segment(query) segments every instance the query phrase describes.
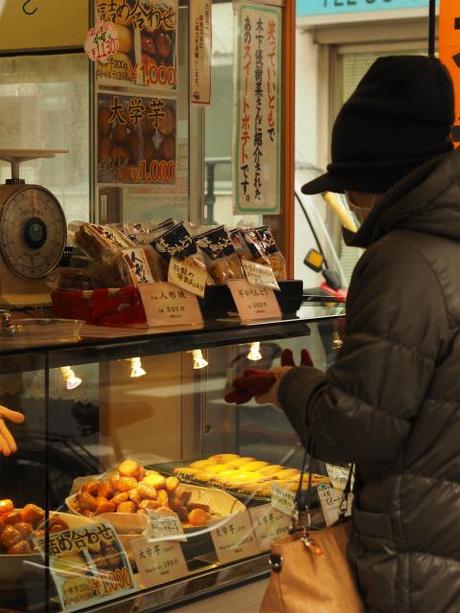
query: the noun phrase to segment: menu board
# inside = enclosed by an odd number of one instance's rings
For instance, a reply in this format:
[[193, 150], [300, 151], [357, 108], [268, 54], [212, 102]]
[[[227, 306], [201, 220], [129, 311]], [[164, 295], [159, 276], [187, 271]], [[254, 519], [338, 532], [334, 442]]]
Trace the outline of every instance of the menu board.
[[96, 19], [105, 22], [112, 22], [118, 33], [119, 51], [104, 63], [97, 62], [97, 79], [100, 84], [111, 85], [135, 85], [170, 91], [177, 90], [177, 44], [178, 0], [107, 0], [96, 0]]
[[236, 59], [234, 93], [233, 179], [234, 205], [236, 214], [266, 213], [277, 214], [280, 209], [280, 143], [281, 121], [281, 64], [282, 8], [273, 6], [259, 6], [243, 3], [238, 5], [236, 31]]
[[99, 184], [122, 185], [141, 184], [145, 185], [160, 184], [174, 184], [176, 174], [176, 100], [167, 98], [123, 94], [116, 92], [99, 92], [97, 98], [97, 179]]

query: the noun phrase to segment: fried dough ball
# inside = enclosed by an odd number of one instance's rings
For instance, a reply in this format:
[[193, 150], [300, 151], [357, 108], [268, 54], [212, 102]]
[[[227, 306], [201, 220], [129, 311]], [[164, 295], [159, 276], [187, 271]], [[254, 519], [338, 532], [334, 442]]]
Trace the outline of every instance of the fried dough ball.
[[17, 511], [12, 511], [4, 516], [3, 518], [6, 525], [13, 525], [23, 521], [22, 517], [21, 512], [16, 510]]
[[155, 488], [160, 489], [165, 487], [166, 481], [165, 477], [157, 473], [150, 473], [143, 478], [142, 483]]
[[15, 527], [11, 525], [7, 525], [3, 530], [0, 536], [0, 542], [6, 549], [10, 549], [14, 545], [23, 539], [21, 534]]
[[209, 520], [209, 515], [202, 509], [196, 508], [191, 511], [188, 515], [188, 520], [191, 525], [195, 526], [199, 526], [206, 525]]
[[137, 487], [137, 480], [133, 477], [120, 477], [119, 479], [112, 482], [116, 491], [121, 492], [127, 492], [131, 489]]
[[78, 497], [78, 503], [82, 511], [89, 510], [95, 512], [97, 505], [96, 498], [90, 494], [86, 492], [81, 492]]
[[166, 490], [163, 489], [158, 491], [158, 494], [157, 499], [160, 504], [161, 507], [165, 507], [169, 508], [169, 499], [168, 494]]
[[140, 466], [138, 462], [128, 459], [120, 463], [118, 469], [120, 476], [125, 477], [132, 477], [137, 478], [139, 471]]
[[135, 513], [137, 507], [136, 507], [135, 503], [131, 501], [126, 501], [128, 502], [123, 502], [119, 505], [117, 509], [117, 513]]
[[133, 502], [138, 506], [139, 506], [142, 500], [142, 498], [138, 490], [138, 488], [134, 488], [130, 490], [129, 489], [128, 496], [129, 494], [129, 499]]
[[111, 501], [116, 507], [120, 504], [129, 500], [129, 494], [127, 491], [118, 494], [114, 496], [111, 500]]
[[98, 514], [111, 512], [115, 512], [116, 508], [115, 504], [111, 501], [104, 497], [101, 496], [96, 498], [96, 500], [97, 506], [95, 511], [97, 515]]
[[140, 506], [139, 504], [140, 509], [144, 511], [149, 510], [156, 510], [160, 507], [160, 503], [156, 500], [146, 500], [148, 499], [141, 501]]
[[83, 484], [81, 488], [81, 492], [85, 492], [91, 494], [91, 495], [96, 497], [99, 484], [99, 480], [92, 480]]
[[14, 510], [14, 506], [12, 500], [8, 499], [2, 499], [4, 500], [0, 500], [0, 515], [11, 512]]
[[31, 524], [34, 526], [43, 521], [45, 517], [45, 513], [43, 509], [34, 504], [28, 504], [24, 506], [21, 512], [21, 516], [23, 521]]
[[7, 550], [7, 554], [29, 554], [33, 552], [32, 548], [28, 542], [26, 540], [22, 539], [13, 545]]
[[21, 521], [14, 526], [16, 530], [20, 533], [22, 538], [26, 539], [32, 535], [33, 533], [33, 528], [31, 524], [26, 522]]
[[156, 488], [143, 482], [142, 482], [138, 485], [137, 489], [139, 494], [141, 498], [146, 499], [157, 499], [158, 495]]
[[165, 484], [166, 490], [169, 492], [175, 492], [179, 484], [179, 480], [175, 477], [168, 477], [169, 478], [166, 478]]
[[110, 480], [102, 480], [104, 481], [100, 481], [98, 486], [97, 493], [97, 497], [103, 497], [108, 499], [112, 497], [115, 493], [115, 490]]

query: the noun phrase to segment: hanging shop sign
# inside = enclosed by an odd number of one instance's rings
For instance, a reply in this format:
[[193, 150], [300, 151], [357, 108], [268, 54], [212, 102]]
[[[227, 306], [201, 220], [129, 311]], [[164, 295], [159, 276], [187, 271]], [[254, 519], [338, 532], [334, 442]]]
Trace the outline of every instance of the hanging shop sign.
[[97, 98], [97, 179], [98, 183], [122, 186], [136, 184], [174, 184], [176, 175], [176, 100], [150, 96], [128, 95], [117, 93], [99, 92]]
[[452, 131], [452, 137], [456, 147], [460, 147], [460, 5], [458, 0], [441, 0], [439, 12], [439, 57], [448, 70], [452, 78], [455, 94], [455, 116], [454, 125]]
[[281, 69], [282, 8], [273, 6], [257, 6], [253, 4], [239, 4], [236, 13], [236, 56], [234, 98], [233, 176], [234, 206], [236, 214], [266, 213], [277, 214], [280, 209], [280, 189]]
[[419, 8], [428, 6], [428, 0], [297, 0], [296, 13], [298, 17], [317, 15], [327, 15], [343, 13], [350, 13], [398, 9]]
[[143, 2], [128, 0], [96, 0], [96, 20], [113, 23], [118, 34], [119, 50], [104, 63], [97, 62], [97, 77], [99, 84], [110, 85], [133, 85], [144, 86], [162, 90], [173, 91], [177, 90], [177, 46], [178, 0], [143, 0]]
[[[50, 569], [64, 611], [74, 611], [110, 600], [124, 596], [136, 590], [131, 568], [125, 552], [111, 524], [106, 522], [100, 522], [87, 527], [49, 534], [49, 547]], [[44, 551], [45, 545], [45, 538], [38, 540], [39, 547]]]
[[190, 94], [192, 103], [202, 105], [210, 105], [211, 99], [211, 71], [212, 49], [212, 0], [196, 0], [190, 4], [190, 30], [189, 34], [190, 46]]

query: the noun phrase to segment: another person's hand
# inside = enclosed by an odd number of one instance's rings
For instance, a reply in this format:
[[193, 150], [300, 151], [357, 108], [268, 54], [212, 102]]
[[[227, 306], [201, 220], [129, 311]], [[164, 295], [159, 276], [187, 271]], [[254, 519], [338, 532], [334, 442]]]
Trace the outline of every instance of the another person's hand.
[[[278, 406], [278, 392], [281, 381], [285, 374], [292, 368], [296, 366], [293, 357], [292, 351], [288, 349], [282, 351], [281, 360], [281, 366], [268, 370], [248, 369], [244, 371], [243, 376], [236, 378], [233, 382], [233, 389], [225, 396], [225, 400], [230, 403], [243, 404], [249, 402], [253, 397], [260, 404], [267, 404], [271, 403]], [[308, 350], [303, 349], [301, 353], [301, 366], [313, 366], [312, 360]]]
[[1, 405], [0, 406], [0, 455], [2, 454], [8, 456], [17, 451], [17, 445], [4, 420], [10, 421], [13, 423], [18, 424], [22, 423], [25, 419], [23, 414], [19, 412], [11, 410]]

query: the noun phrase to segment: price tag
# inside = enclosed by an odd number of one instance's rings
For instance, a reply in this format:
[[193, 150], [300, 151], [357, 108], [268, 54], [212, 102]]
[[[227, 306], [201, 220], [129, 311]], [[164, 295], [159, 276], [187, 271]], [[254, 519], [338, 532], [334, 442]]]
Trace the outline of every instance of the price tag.
[[180, 288], [184, 289], [197, 296], [204, 298], [206, 282], [208, 274], [206, 269], [201, 270], [175, 258], [171, 258], [168, 270], [168, 282]]
[[[339, 518], [340, 512], [340, 507], [343, 497], [343, 491], [333, 488], [327, 484], [320, 484], [318, 487], [318, 494], [321, 506], [327, 526], [335, 524]], [[349, 495], [347, 503], [347, 510], [345, 514], [347, 516], [351, 515], [351, 511], [352, 495]]]
[[161, 540], [167, 540], [188, 541], [183, 530], [179, 517], [174, 513], [160, 513], [152, 510], [148, 510], [148, 514], [153, 535], [156, 541]]
[[269, 266], [260, 264], [247, 260], [242, 259], [242, 265], [249, 285], [266, 287], [280, 291], [280, 289], [273, 272], [272, 268]]
[[[49, 534], [50, 570], [64, 611], [74, 611], [127, 595], [136, 591], [135, 585], [129, 561], [112, 525], [107, 522], [100, 522], [82, 528]], [[37, 546], [43, 551], [45, 547], [45, 539], [37, 539]]]
[[211, 16], [212, 6], [212, 0], [197, 0], [191, 2], [189, 8], [190, 14], [189, 18], [190, 28], [189, 38], [191, 47], [189, 56], [190, 58], [190, 84], [191, 100], [192, 104], [210, 105], [211, 99], [211, 72], [212, 50], [212, 20]]
[[154, 282], [154, 280], [143, 248], [135, 248], [133, 249], [123, 249], [123, 257], [129, 268], [131, 277], [133, 280], [135, 285]]
[[184, 290], [178, 288], [165, 282], [152, 283], [142, 284], [138, 287], [145, 312], [148, 326], [194, 325], [199, 325], [203, 324], [202, 314], [196, 296]]
[[228, 285], [239, 314], [242, 321], [246, 321], [270, 319], [279, 319], [282, 315], [279, 305], [273, 290], [268, 288], [251, 286], [246, 280], [241, 279], [229, 280]]
[[345, 468], [333, 465], [326, 463], [326, 469], [329, 477], [332, 483], [332, 487], [336, 489], [344, 490], [348, 479], [350, 469]]
[[255, 534], [247, 510], [230, 516], [224, 520], [219, 520], [215, 526], [211, 531], [211, 535], [219, 562], [223, 563], [227, 563], [244, 558], [253, 556], [260, 553]]
[[271, 502], [271, 507], [289, 516], [292, 516], [294, 509], [295, 497], [295, 493], [282, 486], [278, 485], [274, 481], [272, 485]]
[[269, 550], [273, 541], [285, 535], [289, 532], [291, 522], [289, 516], [275, 509], [269, 504], [249, 509], [249, 512], [260, 550], [264, 552]]
[[98, 21], [95, 26], [88, 31], [85, 38], [84, 49], [90, 60], [96, 62], [96, 61], [105, 62], [119, 51], [120, 44], [119, 43], [118, 32], [113, 24], [109, 22]]
[[188, 575], [188, 568], [181, 548], [179, 543], [175, 541], [158, 541], [153, 538], [145, 537], [131, 542], [136, 563], [140, 574], [143, 587], [149, 587], [163, 584]]

